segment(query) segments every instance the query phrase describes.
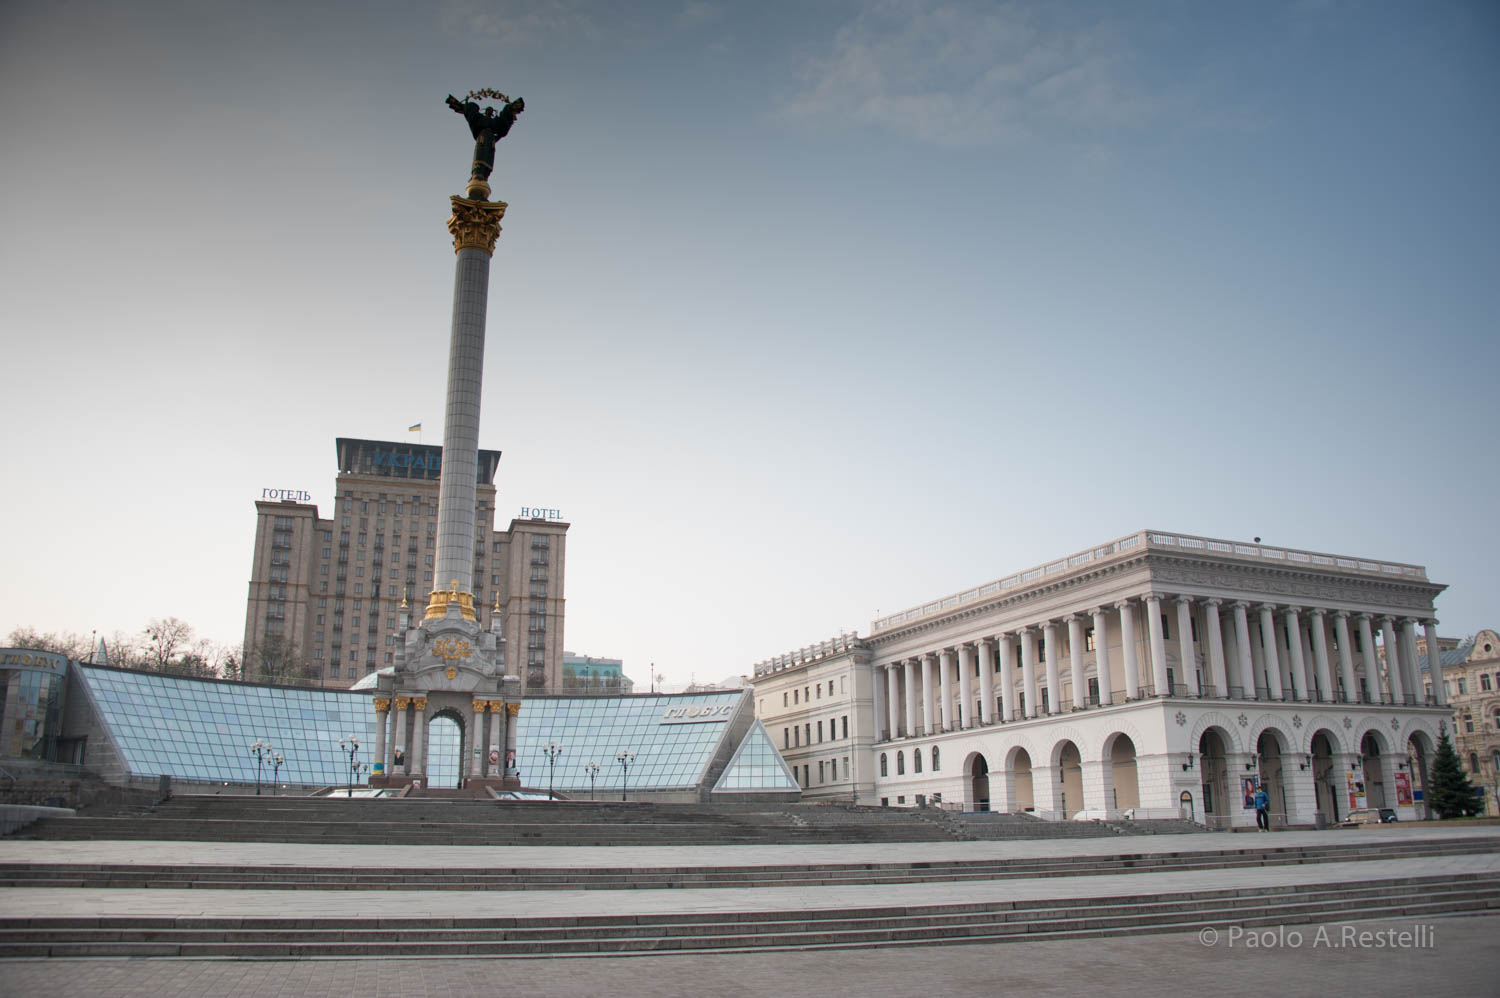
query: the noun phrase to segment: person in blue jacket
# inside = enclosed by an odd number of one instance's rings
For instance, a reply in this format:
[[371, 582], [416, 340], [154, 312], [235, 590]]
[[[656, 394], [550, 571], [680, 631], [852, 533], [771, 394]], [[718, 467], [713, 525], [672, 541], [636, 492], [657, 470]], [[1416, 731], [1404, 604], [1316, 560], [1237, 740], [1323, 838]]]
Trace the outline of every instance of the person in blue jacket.
[[1269, 831], [1269, 798], [1264, 788], [1260, 787], [1257, 791], [1254, 798], [1257, 826], [1260, 831]]

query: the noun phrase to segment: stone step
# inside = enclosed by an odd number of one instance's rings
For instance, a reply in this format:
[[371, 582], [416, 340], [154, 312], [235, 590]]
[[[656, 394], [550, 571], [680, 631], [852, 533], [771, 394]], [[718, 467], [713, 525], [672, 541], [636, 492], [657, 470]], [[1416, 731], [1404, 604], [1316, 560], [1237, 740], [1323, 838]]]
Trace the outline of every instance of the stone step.
[[82, 927], [76, 919], [0, 919], [0, 957], [45, 956], [321, 957], [338, 956], [550, 956], [858, 947], [1086, 937], [1178, 931], [1214, 926], [1297, 925], [1321, 920], [1435, 916], [1460, 912], [1500, 910], [1500, 877], [1471, 878], [1456, 884], [1440, 876], [1385, 882], [1146, 895], [1125, 898], [1057, 899], [1041, 902], [787, 912], [541, 919], [142, 919], [101, 917]]

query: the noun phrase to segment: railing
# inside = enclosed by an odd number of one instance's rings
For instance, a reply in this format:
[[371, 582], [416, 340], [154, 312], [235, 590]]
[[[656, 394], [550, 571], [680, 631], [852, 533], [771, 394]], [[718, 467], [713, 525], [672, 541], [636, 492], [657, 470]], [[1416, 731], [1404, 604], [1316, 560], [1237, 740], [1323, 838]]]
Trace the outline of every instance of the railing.
[[1313, 566], [1332, 571], [1427, 580], [1425, 569], [1414, 565], [1381, 562], [1333, 555], [1148, 530], [1139, 532], [1018, 573], [875, 620], [871, 625], [872, 634], [953, 609], [1066, 572], [1085, 570], [1094, 564], [1145, 548], [1205, 552], [1232, 557]]
[[851, 632], [835, 638], [816, 643], [763, 661], [755, 664], [752, 675], [759, 676], [814, 662], [864, 647], [856, 632]]

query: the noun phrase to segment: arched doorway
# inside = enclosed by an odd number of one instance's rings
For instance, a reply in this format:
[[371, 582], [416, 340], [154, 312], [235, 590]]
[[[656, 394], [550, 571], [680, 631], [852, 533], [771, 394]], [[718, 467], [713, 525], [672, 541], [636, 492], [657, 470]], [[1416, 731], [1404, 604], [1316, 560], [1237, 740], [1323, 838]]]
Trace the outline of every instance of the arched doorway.
[[1016, 749], [1011, 762], [1010, 776], [1014, 784], [1014, 790], [1011, 796], [1013, 812], [1033, 811], [1035, 806], [1032, 766], [1029, 754], [1025, 749]]
[[1289, 811], [1284, 769], [1284, 753], [1285, 747], [1281, 733], [1272, 729], [1266, 729], [1257, 739], [1257, 753], [1259, 757], [1259, 775], [1262, 787], [1269, 798], [1271, 823], [1286, 825]]
[[1140, 807], [1140, 803], [1137, 771], [1136, 750], [1133, 741], [1124, 733], [1116, 733], [1108, 743], [1105, 753], [1107, 764], [1106, 769], [1109, 782], [1106, 797], [1106, 807], [1113, 810], [1123, 810]]
[[1387, 801], [1384, 773], [1384, 768], [1380, 740], [1373, 732], [1367, 732], [1361, 740], [1361, 765], [1366, 797], [1366, 806], [1373, 808], [1383, 808], [1391, 806]]
[[1336, 772], [1334, 756], [1334, 740], [1327, 731], [1320, 730], [1314, 734], [1311, 743], [1311, 764], [1314, 780], [1316, 807], [1328, 825], [1336, 825], [1341, 819], [1344, 809], [1340, 807], [1340, 800], [1347, 790], [1341, 774]]
[[462, 773], [461, 752], [463, 732], [461, 720], [452, 712], [445, 710], [433, 717], [427, 728], [427, 742], [425, 760], [426, 786], [436, 788], [459, 788]]
[[[1429, 736], [1425, 732], [1415, 731], [1408, 740], [1407, 747], [1411, 785], [1413, 791], [1420, 792], [1421, 800], [1416, 800], [1414, 795], [1413, 805], [1417, 808], [1417, 818], [1422, 819], [1428, 818], [1427, 797], [1427, 777], [1430, 763], [1433, 752]], [[1500, 772], [1499, 764], [1496, 772]]]
[[1212, 827], [1227, 827], [1232, 820], [1233, 811], [1238, 799], [1230, 797], [1228, 779], [1227, 742], [1222, 732], [1214, 728], [1209, 728], [1200, 736], [1198, 748], [1201, 772], [1202, 800], [1205, 823]]
[[972, 758], [970, 765], [970, 806], [973, 811], [988, 811], [990, 807], [988, 766], [983, 756], [976, 753]]
[[1056, 752], [1056, 762], [1059, 780], [1060, 795], [1058, 801], [1058, 809], [1065, 819], [1071, 819], [1078, 811], [1083, 809], [1083, 790], [1081, 754], [1076, 744], [1069, 740], [1061, 742]]

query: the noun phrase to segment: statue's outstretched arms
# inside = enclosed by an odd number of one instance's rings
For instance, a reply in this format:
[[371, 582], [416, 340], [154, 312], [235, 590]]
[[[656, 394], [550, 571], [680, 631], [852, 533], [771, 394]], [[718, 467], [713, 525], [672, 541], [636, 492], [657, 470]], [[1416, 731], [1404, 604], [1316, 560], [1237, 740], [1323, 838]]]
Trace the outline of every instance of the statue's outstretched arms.
[[464, 113], [465, 111], [463, 104], [450, 94], [446, 98], [445, 102], [450, 108], [459, 113]]

